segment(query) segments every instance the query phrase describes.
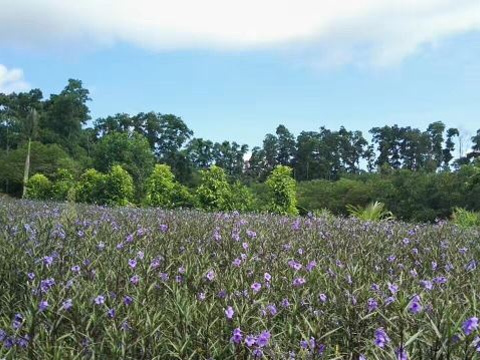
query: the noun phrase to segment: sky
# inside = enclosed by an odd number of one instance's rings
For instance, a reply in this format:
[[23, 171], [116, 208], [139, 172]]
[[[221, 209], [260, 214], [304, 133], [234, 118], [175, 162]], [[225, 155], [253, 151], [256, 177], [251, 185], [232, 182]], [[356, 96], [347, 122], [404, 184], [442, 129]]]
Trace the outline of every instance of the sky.
[[336, 130], [342, 125], [351, 130], [362, 130], [366, 136], [371, 127], [396, 124], [424, 129], [433, 121], [442, 121], [449, 126], [460, 128], [466, 138], [480, 128], [480, 0], [298, 0], [294, 1], [276, 0], [205, 0], [201, 1], [127, 0], [0, 0], [0, 92], [25, 91], [32, 88], [41, 88], [45, 96], [60, 92], [70, 78], [81, 79], [91, 94], [90, 108], [92, 119], [122, 112], [131, 113], [153, 111], [179, 115], [197, 136], [217, 141], [227, 140], [259, 146], [265, 134], [284, 123], [295, 135], [304, 130], [317, 130], [322, 126]]

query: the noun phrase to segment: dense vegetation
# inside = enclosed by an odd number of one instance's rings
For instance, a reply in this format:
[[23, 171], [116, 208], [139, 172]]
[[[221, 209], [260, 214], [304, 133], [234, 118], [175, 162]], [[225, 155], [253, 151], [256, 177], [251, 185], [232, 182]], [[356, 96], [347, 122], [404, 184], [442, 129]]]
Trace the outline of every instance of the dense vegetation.
[[480, 348], [478, 333], [479, 271], [479, 228], [464, 229], [445, 222], [429, 225], [410, 225], [396, 221], [363, 222], [353, 218], [311, 217], [298, 218], [273, 215], [248, 215], [172, 210], [97, 207], [70, 203], [48, 203], [3, 199], [0, 207], [0, 358], [23, 359], [250, 359], [262, 357], [272, 359], [475, 359]]
[[347, 205], [362, 207], [379, 200], [399, 219], [425, 221], [449, 217], [455, 207], [480, 211], [480, 130], [471, 139], [471, 149], [463, 149], [465, 141], [456, 128], [448, 128], [441, 122], [433, 122], [424, 131], [411, 127], [387, 126], [370, 129], [372, 139], [369, 143], [360, 131], [350, 131], [343, 127], [334, 131], [322, 127], [317, 131], [303, 131], [296, 137], [283, 125], [278, 126], [274, 134], [267, 134], [261, 147], [253, 147], [246, 162], [249, 146], [227, 141], [217, 143], [196, 137], [179, 116], [152, 112], [133, 115], [118, 114], [91, 121], [88, 105], [89, 93], [80, 80], [70, 80], [60, 93], [45, 99], [38, 88], [25, 93], [0, 94], [0, 191], [14, 196], [42, 199], [70, 200], [100, 204], [131, 204], [166, 207], [200, 207], [208, 210], [273, 211], [282, 213], [284, 209], [276, 209], [271, 198], [277, 196], [268, 190], [267, 179], [275, 168], [286, 166], [292, 169], [291, 174], [298, 183], [296, 199], [289, 199], [289, 214], [305, 213], [326, 209], [337, 214], [347, 214]]

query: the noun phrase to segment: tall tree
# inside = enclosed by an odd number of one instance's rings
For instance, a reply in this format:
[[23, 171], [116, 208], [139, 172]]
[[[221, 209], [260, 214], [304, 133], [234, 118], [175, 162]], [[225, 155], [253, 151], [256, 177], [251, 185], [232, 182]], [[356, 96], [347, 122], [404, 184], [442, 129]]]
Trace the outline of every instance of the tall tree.
[[278, 143], [278, 150], [276, 159], [276, 163], [281, 165], [290, 166], [292, 163], [295, 153], [296, 149], [296, 145], [295, 138], [291, 132], [283, 125], [279, 125], [276, 130], [277, 139]]
[[55, 143], [59, 144], [71, 153], [73, 152], [80, 139], [82, 128], [90, 118], [90, 111], [86, 103], [91, 100], [89, 97], [89, 91], [84, 88], [80, 80], [69, 79], [66, 86], [59, 95], [52, 94], [49, 99], [45, 102], [44, 115], [40, 119], [40, 123], [42, 131], [41, 136], [44, 143]]

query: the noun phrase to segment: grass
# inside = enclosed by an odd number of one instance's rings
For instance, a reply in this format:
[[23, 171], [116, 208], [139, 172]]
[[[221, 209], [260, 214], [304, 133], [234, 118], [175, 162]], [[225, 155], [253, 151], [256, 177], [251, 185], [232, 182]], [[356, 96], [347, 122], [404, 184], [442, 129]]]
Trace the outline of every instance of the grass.
[[10, 200], [0, 201], [0, 319], [0, 358], [15, 359], [250, 359], [262, 357], [268, 359], [367, 359], [398, 359], [398, 351], [407, 352], [410, 359], [472, 359], [476, 357], [477, 316], [480, 284], [477, 266], [480, 255], [478, 228], [464, 229], [444, 222], [433, 225], [415, 225], [394, 221], [365, 222], [355, 218], [316, 217], [294, 218], [269, 215], [212, 214], [190, 211], [114, 208]]

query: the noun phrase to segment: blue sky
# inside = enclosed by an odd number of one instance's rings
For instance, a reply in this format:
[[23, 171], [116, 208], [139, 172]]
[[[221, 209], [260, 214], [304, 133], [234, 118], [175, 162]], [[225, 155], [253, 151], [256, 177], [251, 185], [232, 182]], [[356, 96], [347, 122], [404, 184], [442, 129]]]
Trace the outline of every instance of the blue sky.
[[[398, 19], [398, 28], [387, 26], [382, 35], [346, 36], [340, 25], [345, 21], [337, 14], [345, 9], [334, 9], [322, 19], [311, 18], [312, 25], [328, 24], [333, 30], [317, 34], [314, 38], [282, 30], [276, 23], [262, 25], [251, 34], [246, 34], [227, 24], [219, 24], [211, 29], [202, 23], [175, 35], [163, 28], [153, 28], [154, 36], [142, 34], [132, 38], [122, 34], [129, 29], [96, 29], [96, 24], [80, 22], [76, 27], [52, 17], [50, 24], [56, 31], [39, 26], [36, 32], [46, 31], [40, 39], [17, 27], [11, 27], [8, 39], [0, 39], [0, 91], [17, 91], [35, 87], [41, 88], [46, 96], [60, 91], [69, 77], [81, 79], [91, 92], [92, 101], [90, 106], [93, 119], [119, 112], [135, 113], [150, 110], [180, 115], [197, 136], [219, 141], [226, 139], [258, 146], [267, 132], [273, 132], [278, 124], [284, 124], [296, 135], [303, 130], [317, 130], [321, 125], [335, 130], [342, 125], [349, 129], [366, 131], [375, 126], [398, 124], [424, 128], [432, 121], [443, 121], [449, 126], [460, 127], [466, 136], [480, 128], [480, 13], [470, 21], [473, 25], [446, 30], [442, 28], [432, 35], [436, 22], [428, 28], [418, 28], [411, 14]], [[459, 17], [450, 20], [455, 24], [467, 22], [475, 2], [461, 0], [452, 6], [465, 7]], [[379, 21], [367, 15], [353, 23], [348, 23], [343, 27], [352, 31], [357, 25], [360, 32]], [[425, 36], [410, 40], [409, 31], [423, 29]], [[209, 38], [199, 40], [196, 33], [208, 30]], [[436, 16], [437, 6], [430, 9], [419, 9], [419, 17], [429, 10]], [[47, 0], [54, 9], [60, 2]], [[27, 18], [19, 18], [17, 22], [27, 22]], [[68, 11], [62, 8], [59, 18]], [[369, 5], [375, 8], [376, 2], [372, 0]], [[131, 29], [139, 27], [136, 21]], [[23, 6], [32, 5], [25, 0]]]

